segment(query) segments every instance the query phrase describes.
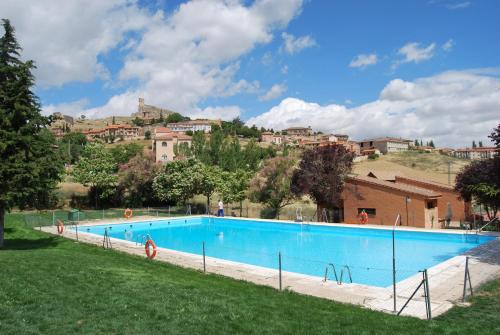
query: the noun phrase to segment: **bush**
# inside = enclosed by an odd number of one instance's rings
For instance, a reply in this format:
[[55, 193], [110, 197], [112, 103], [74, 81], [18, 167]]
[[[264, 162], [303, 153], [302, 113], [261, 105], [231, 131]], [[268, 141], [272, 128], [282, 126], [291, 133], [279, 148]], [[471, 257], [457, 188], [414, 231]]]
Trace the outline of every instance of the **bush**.
[[260, 218], [265, 219], [275, 219], [277, 215], [277, 213], [276, 209], [272, 208], [266, 208], [268, 207], [264, 208], [260, 211]]
[[374, 154], [369, 154], [368, 157], [368, 159], [373, 160], [377, 159], [378, 157], [379, 159], [379, 154], [378, 154], [372, 153]]

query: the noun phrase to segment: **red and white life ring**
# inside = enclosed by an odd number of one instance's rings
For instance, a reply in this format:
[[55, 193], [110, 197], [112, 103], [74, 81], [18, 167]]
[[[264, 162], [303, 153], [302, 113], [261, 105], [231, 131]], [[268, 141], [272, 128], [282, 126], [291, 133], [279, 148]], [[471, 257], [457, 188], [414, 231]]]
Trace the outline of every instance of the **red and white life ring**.
[[[150, 239], [146, 242], [145, 246], [145, 250], [146, 254], [149, 259], [153, 259], [156, 255], [157, 251], [157, 248], [153, 240], [151, 239]], [[151, 251], [152, 248], [152, 253]]]
[[128, 219], [128, 218], [132, 217], [133, 213], [132, 209], [128, 208], [126, 209], [125, 209], [124, 213], [124, 217]]
[[368, 214], [363, 210], [359, 215], [360, 223], [362, 224], [366, 224], [368, 221]]

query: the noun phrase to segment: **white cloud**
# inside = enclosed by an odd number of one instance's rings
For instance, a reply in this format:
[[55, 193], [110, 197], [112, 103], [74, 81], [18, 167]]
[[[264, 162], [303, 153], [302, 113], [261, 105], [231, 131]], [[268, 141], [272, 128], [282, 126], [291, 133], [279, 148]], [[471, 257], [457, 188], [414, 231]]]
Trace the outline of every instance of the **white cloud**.
[[[256, 45], [271, 42], [274, 29], [285, 27], [300, 11], [302, 0], [281, 0], [277, 1], [257, 0], [250, 6], [246, 6], [238, 1], [199, 0], [185, 3], [169, 16], [151, 23], [146, 28], [139, 43], [134, 47], [125, 60], [124, 66], [119, 75], [120, 80], [136, 80], [140, 83], [137, 88], [111, 98], [107, 104], [96, 109], [89, 110], [89, 116], [116, 115], [126, 115], [136, 111], [137, 97], [143, 96], [149, 104], [163, 106], [185, 114], [198, 113], [197, 103], [208, 97], [227, 96], [243, 92], [257, 93], [260, 83], [241, 80], [235, 83], [234, 78], [239, 68], [238, 58], [251, 51]], [[222, 111], [221, 106], [211, 112]]]
[[98, 78], [107, 80], [109, 76], [108, 71], [98, 59], [99, 55], [105, 54], [123, 41], [127, 32], [141, 30], [148, 24], [157, 19], [159, 15], [150, 14], [138, 7], [135, 1], [119, 0], [98, 1], [76, 0], [69, 1], [47, 0], [40, 1], [18, 0], [0, 1], [0, 9], [1, 17], [10, 19], [16, 31], [17, 38], [23, 49], [23, 58], [34, 60], [38, 68], [35, 72], [37, 84], [43, 86], [58, 86], [72, 81], [89, 82]]
[[450, 39], [442, 45], [442, 49], [446, 52], [447, 52], [451, 51], [455, 44], [455, 43], [453, 39]]
[[413, 62], [414, 63], [418, 63], [430, 59], [434, 56], [434, 52], [436, 45], [435, 43], [431, 43], [426, 47], [419, 44], [420, 43], [412, 42], [405, 45], [398, 50], [399, 55], [403, 56], [403, 59], [396, 61], [393, 65], [393, 69], [401, 64]]
[[468, 7], [472, 4], [471, 3], [470, 1], [464, 1], [466, 2], [462, 2], [453, 4], [448, 4], [447, 7], [449, 9], [455, 10], [456, 9], [463, 9]]
[[85, 109], [89, 102], [87, 99], [82, 99], [75, 101], [57, 104], [52, 104], [43, 106], [42, 113], [45, 115], [50, 115], [56, 112], [59, 112], [65, 115], [73, 116], [74, 117], [78, 117], [85, 113]]
[[262, 56], [261, 61], [262, 64], [267, 66], [271, 64], [272, 62], [272, 56], [271, 52], [267, 52]]
[[284, 84], [275, 84], [263, 95], [259, 97], [260, 102], [261, 101], [267, 101], [275, 99], [279, 97], [287, 90], [287, 86]]
[[197, 109], [187, 115], [193, 118], [203, 118], [216, 119], [220, 119], [228, 121], [240, 116], [241, 115], [241, 111], [240, 107], [236, 106], [225, 106], [221, 107], [217, 106], [215, 107], [209, 107], [202, 109]]
[[489, 143], [487, 136], [498, 123], [498, 112], [500, 108], [500, 78], [497, 70], [480, 69], [468, 71], [451, 71], [411, 81], [397, 79], [390, 81], [382, 91], [378, 100], [363, 105], [351, 108], [341, 105], [333, 104], [324, 106], [294, 98], [287, 98], [267, 112], [248, 120], [247, 124], [253, 124], [267, 128], [282, 129], [292, 126], [311, 126], [316, 130], [347, 133], [355, 139], [383, 136], [399, 136], [411, 139], [417, 138], [432, 139], [440, 146], [450, 146], [454, 147], [467, 145], [474, 139]]
[[359, 55], [358, 55], [350, 62], [349, 67], [360, 68], [364, 68], [370, 65], [374, 65], [378, 62], [378, 58], [376, 54], [361, 54]]
[[281, 49], [282, 50], [289, 54], [294, 54], [299, 52], [304, 49], [312, 47], [316, 45], [315, 41], [310, 35], [302, 36], [297, 38], [290, 34], [283, 32], [281, 36], [282, 36], [284, 44]]
[[289, 67], [287, 66], [289, 65], [283, 65], [281, 69], [281, 73], [285, 75], [288, 74]]
[[[208, 97], [228, 96], [244, 92], [256, 94], [259, 90], [259, 82], [234, 79], [239, 69], [239, 58], [249, 52], [257, 45], [269, 43], [277, 29], [284, 29], [301, 10], [303, 0], [256, 0], [250, 4], [234, 0], [201, 0], [182, 3], [171, 14], [160, 11], [153, 13], [140, 7], [138, 0], [78, 0], [62, 2], [57, 0], [25, 1], [0, 1], [0, 11], [3, 17], [11, 18], [18, 32], [19, 41], [25, 49], [24, 56], [35, 60], [39, 68], [37, 72], [37, 84], [46, 86], [59, 85], [74, 81], [92, 81], [98, 78], [109, 79], [110, 73], [98, 59], [115, 48], [127, 53], [113, 87], [133, 87], [112, 97], [102, 106], [85, 110], [86, 116], [99, 117], [114, 115], [128, 115], [137, 110], [137, 97], [144, 97], [147, 103], [172, 109], [185, 114], [199, 112], [198, 104]], [[211, 112], [222, 112], [222, 107], [215, 107]]]

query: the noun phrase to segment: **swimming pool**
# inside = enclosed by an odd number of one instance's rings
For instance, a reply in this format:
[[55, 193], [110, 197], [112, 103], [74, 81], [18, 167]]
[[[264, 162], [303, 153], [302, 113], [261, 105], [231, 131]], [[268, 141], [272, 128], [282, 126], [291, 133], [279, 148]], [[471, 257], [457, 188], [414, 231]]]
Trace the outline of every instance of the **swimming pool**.
[[[305, 225], [283, 222], [227, 218], [197, 217], [194, 218], [170, 219], [129, 223], [80, 227], [79, 231], [100, 235], [107, 229], [110, 237], [134, 241], [140, 240], [145, 234], [149, 234], [158, 247], [201, 255], [203, 241], [205, 243], [206, 256], [275, 269], [278, 269], [278, 252], [282, 255], [282, 270], [315, 276], [323, 276], [328, 263], [334, 264], [339, 275], [343, 265], [349, 266], [354, 283], [383, 287], [392, 285], [392, 231], [388, 229], [377, 229], [339, 226]], [[422, 232], [395, 230], [397, 281], [407, 278], [421, 270], [426, 269], [489, 241], [495, 238], [490, 236], [468, 237], [461, 234]]]

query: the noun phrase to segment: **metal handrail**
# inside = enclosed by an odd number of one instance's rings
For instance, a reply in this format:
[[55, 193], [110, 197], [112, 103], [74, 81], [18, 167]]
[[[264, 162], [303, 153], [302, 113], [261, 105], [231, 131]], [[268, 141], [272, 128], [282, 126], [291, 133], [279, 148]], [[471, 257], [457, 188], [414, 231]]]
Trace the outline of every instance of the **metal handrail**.
[[296, 208], [296, 220], [294, 221], [299, 222], [303, 222], [302, 209], [303, 208], [300, 207]]
[[335, 275], [335, 282], [336, 280], [337, 284], [340, 284], [340, 282], [339, 282], [335, 266], [333, 263], [330, 263], [326, 266], [324, 278], [323, 282], [327, 282], [328, 278], [328, 271], [329, 267], [331, 267], [333, 271], [334, 277]]
[[343, 283], [343, 279], [344, 269], [347, 269], [347, 272], [349, 276], [350, 283], [354, 282], [352, 280], [352, 278], [351, 271], [348, 265], [344, 265], [341, 271], [340, 279], [339, 284], [341, 285]]
[[478, 228], [476, 232], [478, 233], [482, 232], [482, 230], [492, 223], [496, 221], [497, 220], [499, 219], [496, 217], [492, 219], [484, 225], [482, 227]]

